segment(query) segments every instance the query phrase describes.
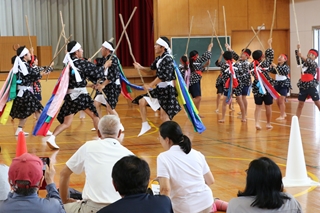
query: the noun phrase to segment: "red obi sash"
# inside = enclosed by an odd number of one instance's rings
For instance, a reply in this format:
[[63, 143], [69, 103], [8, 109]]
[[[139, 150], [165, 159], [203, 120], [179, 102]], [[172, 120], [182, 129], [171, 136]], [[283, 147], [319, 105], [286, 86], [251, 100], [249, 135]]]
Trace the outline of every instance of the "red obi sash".
[[309, 82], [313, 80], [314, 80], [314, 78], [312, 74], [303, 74], [301, 77], [301, 81], [304, 82]]
[[199, 75], [202, 76], [202, 72], [199, 70], [194, 71]]

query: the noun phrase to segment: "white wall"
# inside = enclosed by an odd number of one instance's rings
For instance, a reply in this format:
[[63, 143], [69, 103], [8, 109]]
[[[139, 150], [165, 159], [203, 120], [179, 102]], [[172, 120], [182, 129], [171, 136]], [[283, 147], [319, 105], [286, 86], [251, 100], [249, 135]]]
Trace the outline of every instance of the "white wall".
[[[316, 26], [320, 26], [320, 0], [295, 0], [295, 8], [297, 19], [300, 40], [302, 56], [306, 56], [309, 49], [313, 48], [313, 32], [312, 27]], [[293, 12], [292, 1], [290, 0], [290, 50], [291, 56], [290, 61], [291, 77], [292, 89], [293, 87], [292, 94], [298, 94], [299, 92], [297, 85], [296, 85], [300, 77], [300, 71], [297, 67], [294, 51], [297, 49], [297, 36], [295, 22], [294, 14]]]

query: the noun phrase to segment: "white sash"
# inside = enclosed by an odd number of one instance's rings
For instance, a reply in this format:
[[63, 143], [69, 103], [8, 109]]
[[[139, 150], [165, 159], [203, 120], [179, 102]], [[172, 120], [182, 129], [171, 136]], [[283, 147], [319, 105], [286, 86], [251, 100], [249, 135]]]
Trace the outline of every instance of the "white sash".
[[82, 94], [87, 94], [88, 92], [86, 87], [84, 87], [80, 88], [68, 89], [67, 93], [70, 95], [71, 99], [71, 100], [75, 100], [76, 99]]

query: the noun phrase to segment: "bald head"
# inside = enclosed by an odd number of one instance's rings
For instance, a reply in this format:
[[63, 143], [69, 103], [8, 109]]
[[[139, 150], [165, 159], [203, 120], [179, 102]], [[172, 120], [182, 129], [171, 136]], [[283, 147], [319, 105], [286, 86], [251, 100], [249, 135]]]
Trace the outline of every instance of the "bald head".
[[120, 129], [120, 120], [118, 116], [114, 115], [104, 115], [100, 120], [98, 126], [99, 131], [102, 137], [108, 137], [112, 136], [117, 137], [119, 133]]

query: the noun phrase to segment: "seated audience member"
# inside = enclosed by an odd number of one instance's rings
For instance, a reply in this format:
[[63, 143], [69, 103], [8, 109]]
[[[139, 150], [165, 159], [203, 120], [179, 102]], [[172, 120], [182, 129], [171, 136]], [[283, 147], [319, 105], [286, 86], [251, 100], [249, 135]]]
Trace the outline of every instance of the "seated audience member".
[[[8, 182], [8, 173], [9, 167], [4, 164], [0, 163], [0, 201], [3, 200], [7, 199], [8, 195], [8, 194], [10, 191], [10, 186]], [[0, 154], [1, 152], [1, 145], [0, 147]], [[0, 161], [1, 163], [1, 158]]]
[[278, 166], [270, 159], [266, 157], [262, 157], [252, 161], [249, 165], [247, 172], [246, 185], [244, 191], [238, 191], [238, 198], [234, 198], [230, 201], [228, 206], [227, 213], [267, 213], [271, 212], [284, 213], [302, 213], [301, 207], [297, 200], [287, 193], [283, 192], [282, 174]]
[[[14, 158], [10, 166], [9, 171], [9, 182], [13, 191], [9, 195], [7, 199], [3, 201], [0, 201], [0, 212], [29, 213], [65, 213], [61, 199], [54, 183], [55, 170], [52, 163], [50, 167], [46, 166], [45, 176], [43, 176], [43, 163], [39, 157], [26, 153], [18, 157]], [[48, 194], [46, 198], [40, 198], [37, 193], [40, 186], [41, 186], [44, 178], [47, 184], [46, 189]]]
[[218, 207], [225, 208], [220, 210], [226, 210], [227, 203], [220, 200], [214, 202], [211, 189], [208, 187], [215, 182], [212, 174], [203, 154], [191, 148], [191, 142], [187, 136], [183, 134], [179, 125], [173, 121], [167, 121], [160, 125], [160, 143], [166, 151], [160, 154], [157, 158], [157, 175], [160, 185], [160, 194], [169, 196], [171, 198], [173, 209], [175, 213], [208, 213], [217, 210]]
[[[101, 139], [87, 142], [78, 149], [74, 154], [66, 163], [66, 165], [60, 173], [60, 187], [59, 191], [67, 213], [94, 213], [107, 205], [116, 201], [122, 197], [120, 196], [113, 187], [111, 175], [112, 169], [115, 163], [124, 156], [133, 155], [133, 153], [125, 147], [121, 145], [117, 139], [121, 134], [119, 117], [112, 115], [106, 115], [99, 120], [98, 128]], [[82, 194], [83, 201], [78, 201], [68, 197], [68, 190], [71, 173], [80, 174], [85, 171], [85, 183]]]
[[114, 203], [98, 211], [98, 213], [122, 213], [126, 212], [139, 213], [173, 213], [171, 202], [169, 197], [161, 195], [155, 196], [146, 193], [150, 177], [150, 170], [147, 162], [135, 156], [126, 156], [121, 159], [115, 164], [113, 168], [112, 173], [113, 184], [117, 192], [118, 191], [122, 198]]

